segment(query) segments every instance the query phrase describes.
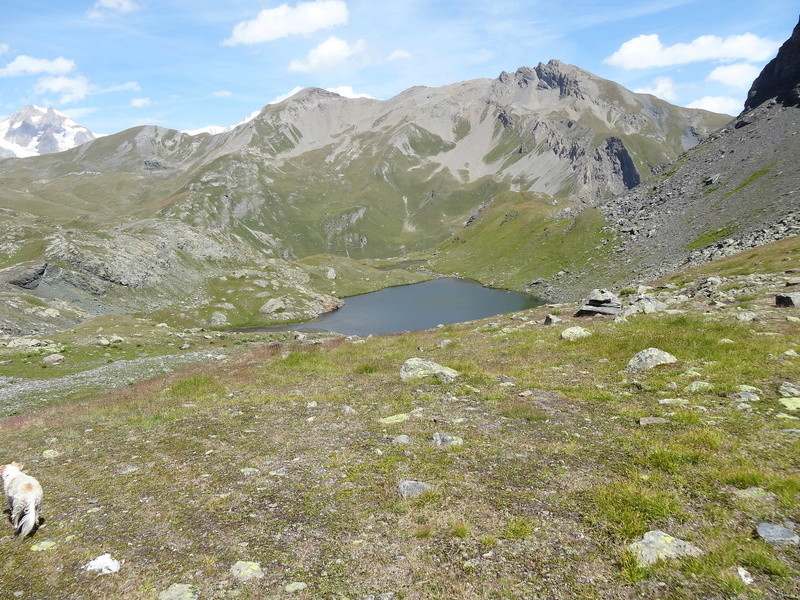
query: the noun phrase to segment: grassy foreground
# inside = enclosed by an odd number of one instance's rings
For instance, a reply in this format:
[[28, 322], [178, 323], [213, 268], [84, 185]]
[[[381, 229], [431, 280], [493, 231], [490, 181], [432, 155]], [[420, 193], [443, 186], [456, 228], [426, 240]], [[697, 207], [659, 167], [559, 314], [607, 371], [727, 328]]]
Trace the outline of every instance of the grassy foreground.
[[[575, 306], [545, 308], [422, 332], [357, 340], [268, 342], [224, 360], [192, 367], [110, 393], [0, 419], [0, 461], [21, 460], [45, 488], [44, 525], [33, 538], [17, 540], [9, 525], [0, 539], [0, 598], [154, 598], [175, 583], [189, 584], [198, 598], [360, 598], [390, 594], [395, 598], [793, 598], [800, 595], [799, 547], [775, 547], [755, 538], [757, 523], [800, 522], [799, 421], [780, 404], [777, 389], [783, 381], [800, 383], [800, 359], [784, 353], [799, 347], [798, 310], [773, 308], [774, 290], [766, 286], [739, 296], [732, 280], [727, 290], [733, 301], [712, 307], [700, 297], [672, 305], [678, 311], [636, 316], [621, 324], [601, 319], [579, 320], [593, 335], [570, 343], [559, 338]], [[625, 548], [651, 529], [660, 529], [704, 549], [701, 557], [660, 562], [648, 569], [637, 565]], [[449, 385], [432, 379], [401, 382], [399, 367], [414, 355], [460, 370], [461, 378]], [[675, 355], [680, 361], [636, 376], [622, 371], [631, 355], [652, 345]], [[106, 551], [124, 564], [116, 575], [89, 574], [81, 567]], [[402, 500], [395, 489], [405, 479], [425, 481], [434, 489], [415, 499]], [[240, 583], [229, 570], [239, 560], [259, 562], [264, 576]], [[431, 441], [436, 431], [463, 438], [463, 445], [440, 450]], [[758, 387], [760, 399], [746, 405], [730, 396], [742, 385]], [[733, 492], [757, 486], [773, 494], [762, 500], [740, 498]], [[547, 311], [560, 312], [565, 324], [548, 327], [539, 324]], [[749, 586], [736, 576], [736, 566], [749, 570], [755, 581]], [[668, 423], [642, 426], [641, 417], [665, 417]], [[757, 311], [758, 321], [736, 320], [741, 311]], [[706, 390], [687, 391], [693, 381], [708, 382]], [[409, 444], [394, 443], [400, 433], [409, 436]], [[781, 271], [799, 264], [778, 260]], [[391, 425], [379, 420], [403, 414]], [[686, 403], [658, 403], [678, 397]]]

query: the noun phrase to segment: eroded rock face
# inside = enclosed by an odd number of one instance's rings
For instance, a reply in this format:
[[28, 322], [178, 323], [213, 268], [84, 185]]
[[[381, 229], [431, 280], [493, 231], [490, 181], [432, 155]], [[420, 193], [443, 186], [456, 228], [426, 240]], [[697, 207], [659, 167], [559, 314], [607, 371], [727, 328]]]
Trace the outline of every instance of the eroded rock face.
[[800, 22], [795, 27], [791, 36], [780, 48], [776, 57], [766, 65], [749, 90], [747, 99], [745, 103], [745, 110], [750, 110], [773, 98], [785, 106], [793, 106], [800, 105]]

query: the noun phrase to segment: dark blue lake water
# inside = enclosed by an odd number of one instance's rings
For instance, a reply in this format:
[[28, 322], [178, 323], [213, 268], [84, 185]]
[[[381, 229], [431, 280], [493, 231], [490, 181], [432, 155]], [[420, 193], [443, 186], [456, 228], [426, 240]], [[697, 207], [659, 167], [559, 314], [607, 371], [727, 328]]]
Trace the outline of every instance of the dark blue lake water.
[[521, 310], [541, 305], [542, 301], [530, 295], [518, 292], [486, 288], [476, 283], [460, 279], [442, 278], [416, 284], [387, 288], [376, 292], [345, 298], [345, 306], [310, 322], [259, 329], [269, 331], [327, 331], [350, 335], [384, 334], [433, 328], [440, 324], [468, 321]]

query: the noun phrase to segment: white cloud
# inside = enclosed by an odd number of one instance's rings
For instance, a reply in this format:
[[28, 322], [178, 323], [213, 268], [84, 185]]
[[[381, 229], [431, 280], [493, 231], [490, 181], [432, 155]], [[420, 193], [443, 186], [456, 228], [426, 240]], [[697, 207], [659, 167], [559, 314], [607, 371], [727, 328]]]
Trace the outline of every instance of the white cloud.
[[716, 67], [707, 77], [705, 81], [716, 81], [733, 88], [748, 89], [759, 74], [761, 69], [753, 65], [745, 63], [736, 64]]
[[242, 44], [251, 44], [269, 41], [291, 36], [306, 35], [321, 29], [327, 29], [348, 23], [349, 14], [346, 3], [341, 0], [318, 0], [310, 2], [300, 2], [294, 7], [284, 4], [272, 9], [263, 10], [252, 20], [240, 22], [234, 28], [230, 37], [222, 43], [231, 46]]
[[91, 10], [87, 12], [87, 16], [93, 19], [97, 19], [134, 12], [142, 8], [139, 4], [133, 0], [97, 0]]
[[102, 89], [98, 91], [102, 93], [122, 91], [140, 91], [140, 86], [138, 82], [130, 81], [123, 84], [114, 85]]
[[97, 111], [99, 109], [95, 107], [84, 107], [80, 108], [66, 109], [61, 111], [69, 117], [76, 121]]
[[711, 60], [727, 61], [740, 60], [760, 61], [770, 59], [778, 49], [779, 43], [769, 39], [747, 33], [723, 38], [712, 35], [701, 36], [688, 43], [682, 43], [666, 46], [661, 42], [657, 34], [641, 35], [622, 44], [618, 50], [604, 60], [605, 63], [628, 70], [640, 68], [661, 67]]
[[356, 93], [351, 86], [340, 86], [333, 88], [326, 88], [325, 87], [326, 91], [332, 92], [344, 97], [353, 99], [360, 98], [375, 99], [374, 97], [367, 94], [360, 93]]
[[393, 51], [389, 56], [387, 60], [392, 61], [400, 59], [412, 59], [412, 54], [405, 50], [400, 49]]
[[132, 98], [130, 106], [135, 107], [143, 107], [148, 106], [152, 104], [150, 98]]
[[75, 62], [62, 56], [52, 60], [44, 59], [40, 59], [24, 55], [19, 55], [4, 68], [0, 69], [0, 77], [8, 77], [35, 74], [46, 73], [56, 75], [62, 75], [72, 71], [75, 67]]
[[4, 54], [8, 52], [10, 50], [10, 46], [7, 44], [0, 44], [0, 54]]
[[91, 87], [86, 77], [82, 76], [72, 77], [57, 76], [53, 77], [45, 77], [39, 80], [35, 87], [35, 94], [53, 93], [62, 94], [58, 102], [64, 104], [80, 100], [87, 96], [91, 91]]
[[652, 81], [652, 87], [638, 88], [634, 89], [634, 92], [639, 93], [650, 94], [670, 102], [675, 102], [678, 98], [674, 82], [670, 77], [659, 77]]
[[293, 88], [293, 89], [286, 93], [278, 96], [271, 101], [267, 103], [268, 105], [275, 104], [279, 103], [289, 98], [304, 88], [297, 86]]
[[744, 102], [742, 100], [730, 97], [714, 96], [705, 96], [686, 105], [689, 108], [696, 108], [729, 115], [737, 115], [742, 111]]
[[220, 90], [212, 93], [212, 96], [220, 98], [227, 97], [229, 97], [233, 95], [231, 91], [225, 90]]
[[351, 56], [363, 51], [365, 47], [365, 40], [360, 40], [351, 46], [345, 41], [332, 35], [318, 46], [310, 50], [305, 60], [292, 60], [289, 66], [289, 71], [306, 72], [312, 72], [331, 68], [339, 65], [343, 63]]

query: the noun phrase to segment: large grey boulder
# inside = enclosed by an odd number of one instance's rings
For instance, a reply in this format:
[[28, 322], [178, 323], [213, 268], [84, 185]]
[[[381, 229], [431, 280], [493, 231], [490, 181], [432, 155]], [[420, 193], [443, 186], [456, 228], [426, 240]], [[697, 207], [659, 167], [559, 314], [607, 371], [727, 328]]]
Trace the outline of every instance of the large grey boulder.
[[649, 370], [659, 365], [677, 363], [677, 358], [666, 352], [656, 348], [648, 348], [633, 356], [628, 363], [625, 370], [631, 372], [636, 372]]
[[583, 304], [575, 314], [576, 317], [599, 315], [597, 314], [615, 316], [620, 312], [622, 305], [618, 297], [611, 291], [604, 289], [593, 289]]
[[415, 357], [405, 361], [401, 368], [400, 373], [401, 380], [406, 381], [412, 379], [416, 379], [431, 376], [435, 376], [444, 382], [452, 382], [456, 380], [460, 374], [458, 371], [428, 360]]
[[791, 529], [781, 526], [763, 522], [758, 525], [756, 532], [760, 538], [774, 545], [783, 546], [795, 546], [800, 545], [800, 536]]
[[776, 294], [775, 301], [775, 305], [778, 307], [793, 307], [795, 308], [800, 307], [800, 292], [790, 293]]

